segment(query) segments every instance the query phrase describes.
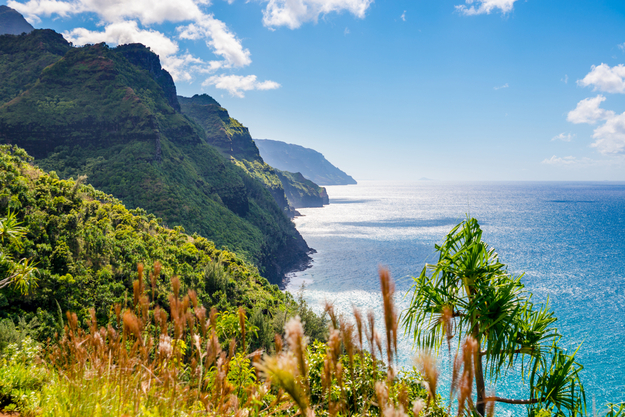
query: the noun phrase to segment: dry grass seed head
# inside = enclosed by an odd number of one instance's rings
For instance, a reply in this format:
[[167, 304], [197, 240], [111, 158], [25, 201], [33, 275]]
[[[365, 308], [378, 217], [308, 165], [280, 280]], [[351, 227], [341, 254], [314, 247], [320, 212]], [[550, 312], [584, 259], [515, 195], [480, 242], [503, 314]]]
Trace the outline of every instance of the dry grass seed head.
[[395, 308], [394, 301], [395, 285], [387, 268], [379, 267], [379, 273], [383, 302], [384, 318], [385, 322], [386, 332], [387, 350], [388, 364], [390, 367], [393, 357], [393, 353], [397, 354], [397, 340], [398, 316]]
[[416, 364], [427, 383], [428, 395], [428, 401], [433, 401], [436, 397], [436, 392], [439, 373], [437, 368], [436, 361], [435, 357], [428, 352], [422, 351], [415, 360]]
[[357, 308], [358, 307], [353, 306], [353, 313], [356, 324], [357, 331], [358, 335], [359, 349], [363, 350], [363, 319], [361, 311]]
[[421, 400], [420, 398], [412, 402], [413, 406], [412, 410], [415, 417], [418, 417], [421, 412], [425, 407], [425, 403], [422, 398]]

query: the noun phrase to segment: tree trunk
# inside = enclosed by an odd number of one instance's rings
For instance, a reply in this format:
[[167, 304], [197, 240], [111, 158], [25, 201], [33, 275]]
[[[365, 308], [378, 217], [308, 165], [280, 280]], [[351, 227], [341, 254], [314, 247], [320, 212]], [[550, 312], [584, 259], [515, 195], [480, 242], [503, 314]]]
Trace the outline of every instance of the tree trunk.
[[475, 374], [476, 390], [477, 400], [475, 406], [476, 406], [476, 410], [481, 416], [485, 416], [486, 400], [486, 394], [483, 369], [482, 364], [482, 355], [478, 354], [481, 352], [481, 348], [479, 330], [475, 332], [473, 336], [477, 342], [478, 346], [476, 354], [474, 356], [474, 368]]

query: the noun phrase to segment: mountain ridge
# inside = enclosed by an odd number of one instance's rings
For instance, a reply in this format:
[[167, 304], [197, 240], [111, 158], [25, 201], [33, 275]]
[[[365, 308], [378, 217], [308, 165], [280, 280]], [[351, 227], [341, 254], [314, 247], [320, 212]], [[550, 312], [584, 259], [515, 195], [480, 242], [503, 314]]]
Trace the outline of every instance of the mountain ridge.
[[[161, 67], [157, 56], [146, 47], [135, 45], [111, 48], [104, 44], [90, 45], [78, 48], [71, 47], [53, 31], [35, 30], [27, 35], [0, 35], [0, 69], [14, 81], [4, 95], [0, 110], [0, 143], [20, 145], [36, 158], [36, 163], [44, 169], [57, 172], [61, 178], [87, 176], [90, 184], [120, 199], [129, 207], [140, 207], [157, 215], [170, 227], [181, 225], [192, 234], [196, 232], [254, 263], [272, 283], [281, 283], [285, 273], [308, 265], [310, 249], [287, 216], [260, 182], [225, 157], [202, 137], [202, 127], [176, 110], [175, 84]], [[49, 39], [48, 46], [29, 59], [39, 38]], [[25, 79], [18, 77], [26, 69], [39, 75]], [[16, 54], [23, 57], [18, 66], [10, 61]], [[48, 65], [37, 65], [43, 59]]]
[[297, 172], [301, 173], [306, 178], [321, 186], [326, 185], [344, 185], [357, 184], [356, 180], [332, 164], [318, 151], [298, 145], [269, 139], [254, 139], [262, 157], [269, 165], [273, 166], [282, 171]]

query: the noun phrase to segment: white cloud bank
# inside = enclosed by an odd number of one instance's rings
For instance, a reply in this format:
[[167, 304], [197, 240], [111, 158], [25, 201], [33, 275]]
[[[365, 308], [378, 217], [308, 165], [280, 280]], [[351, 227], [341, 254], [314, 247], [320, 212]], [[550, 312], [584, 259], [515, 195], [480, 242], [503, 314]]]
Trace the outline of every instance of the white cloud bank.
[[510, 13], [513, 9], [514, 3], [518, 0], [466, 0], [464, 5], [455, 5], [456, 10], [465, 15], [470, 16], [472, 15], [489, 14], [495, 11], [498, 11], [504, 14]]
[[269, 0], [267, 5], [263, 13], [263, 24], [268, 27], [273, 28], [281, 26], [286, 26], [292, 29], [299, 28], [303, 23], [311, 21], [316, 23], [320, 15], [324, 15], [334, 12], [348, 11], [358, 18], [364, 18], [366, 11], [373, 2], [373, 0]]
[[[197, 74], [214, 74], [220, 70], [246, 67], [252, 63], [251, 54], [226, 24], [203, 10], [211, 5], [211, 0], [29, 0], [25, 2], [9, 0], [7, 5], [21, 12], [30, 22], [39, 22], [42, 15], [48, 17], [55, 15], [65, 18], [82, 13], [95, 13], [100, 20], [99, 24], [104, 30], [94, 31], [79, 27], [64, 33], [65, 38], [77, 45], [104, 42], [114, 45], [133, 43], [143, 43], [159, 55], [163, 67], [169, 71], [175, 80], [191, 81]], [[346, 11], [359, 18], [364, 18], [367, 10], [374, 0], [267, 0], [263, 15], [263, 24], [270, 28], [285, 26], [294, 29], [309, 21], [316, 22], [320, 16], [330, 13]], [[220, 74], [210, 76], [202, 85], [210, 85], [229, 91], [233, 96], [244, 97], [244, 91], [276, 89], [281, 85], [273, 81], [258, 81], [255, 75], [244, 76]], [[176, 29], [178, 40], [204, 40], [210, 49], [220, 60], [205, 61], [179, 49], [178, 42], [149, 26], [167, 22], [181, 23]], [[231, 4], [234, 0], [226, 0]]]
[[[222, 69], [241, 68], [251, 64], [251, 53], [228, 27], [225, 23], [217, 19], [211, 14], [203, 12], [201, 8], [211, 5], [209, 0], [56, 0], [30, 0], [23, 3], [13, 0], [9, 0], [8, 5], [23, 14], [32, 22], [40, 21], [40, 16], [57, 15], [64, 18], [83, 13], [94, 13], [101, 19], [100, 23], [104, 30], [94, 31], [79, 27], [62, 33], [67, 40], [77, 45], [104, 42], [114, 45], [133, 43], [142, 43], [159, 55], [163, 67], [171, 73], [174, 80], [190, 81], [198, 74], [210, 74]], [[178, 39], [185, 40], [204, 40], [212, 52], [222, 59], [206, 62], [186, 52], [181, 52], [177, 41], [161, 32], [151, 29], [150, 25], [166, 23], [187, 23], [177, 27]], [[207, 80], [208, 84], [228, 90], [234, 95], [242, 97], [242, 90], [278, 88], [279, 84], [272, 81], [256, 82], [254, 76], [240, 77], [245, 80], [254, 77], [254, 82], [241, 83], [239, 88], [232, 87], [232, 82], [214, 82], [215, 76]], [[221, 75], [220, 78], [236, 77]]]

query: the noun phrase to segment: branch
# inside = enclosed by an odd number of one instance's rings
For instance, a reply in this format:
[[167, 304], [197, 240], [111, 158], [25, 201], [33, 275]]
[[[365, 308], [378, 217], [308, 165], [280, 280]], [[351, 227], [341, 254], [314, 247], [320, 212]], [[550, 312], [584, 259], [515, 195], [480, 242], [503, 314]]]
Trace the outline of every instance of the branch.
[[535, 399], [535, 398], [527, 400], [523, 399], [511, 399], [500, 397], [488, 397], [483, 400], [486, 402], [494, 401], [499, 402], [510, 404], [535, 404], [543, 401], [546, 399]]
[[[518, 349], [507, 352], [505, 353], [518, 354], [529, 354], [533, 353], [535, 349], [533, 348], [521, 348], [519, 349]], [[488, 351], [484, 350], [480, 352], [480, 355], [483, 356], [488, 354]]]

